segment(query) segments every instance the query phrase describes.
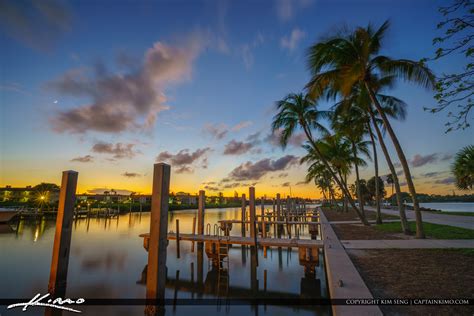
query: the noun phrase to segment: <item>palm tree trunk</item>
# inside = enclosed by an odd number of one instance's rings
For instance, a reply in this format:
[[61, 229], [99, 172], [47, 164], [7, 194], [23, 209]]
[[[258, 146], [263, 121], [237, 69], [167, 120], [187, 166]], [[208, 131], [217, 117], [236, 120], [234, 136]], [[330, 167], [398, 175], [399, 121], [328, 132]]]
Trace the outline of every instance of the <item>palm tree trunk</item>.
[[353, 154], [354, 156], [355, 164], [354, 162], [355, 167], [356, 177], [356, 188], [358, 197], [359, 207], [361, 211], [365, 218], [365, 215], [364, 205], [363, 201], [360, 188], [360, 179], [358, 165], [357, 161], [358, 159], [356, 147], [353, 141], [351, 141]]
[[396, 196], [400, 217], [402, 230], [403, 230], [404, 234], [408, 235], [410, 234], [410, 230], [406, 216], [405, 209], [402, 199], [400, 186], [399, 181], [395, 168], [391, 159], [384, 141], [383, 136], [376, 122], [374, 113], [373, 113], [372, 109], [368, 109], [372, 120], [372, 123], [376, 131], [378, 139], [390, 170], [392, 175], [393, 181], [393, 185], [395, 186]]
[[[346, 195], [343, 195], [343, 204], [344, 212], [348, 213], [349, 212], [348, 205], [348, 200]], [[340, 176], [342, 180], [342, 184], [346, 187], [347, 187], [347, 179], [341, 175]], [[342, 192], [342, 189], [341, 190]]]
[[426, 237], [425, 236], [423, 227], [421, 211], [420, 211], [415, 187], [413, 182], [408, 164], [406, 158], [396, 135], [392, 128], [390, 123], [383, 110], [374, 93], [366, 82], [366, 87], [369, 91], [370, 97], [381, 117], [386, 128], [391, 138], [404, 171], [408, 187], [411, 195], [412, 195], [413, 207], [415, 212], [416, 222], [416, 238], [422, 239]]
[[371, 226], [366, 219], [360, 211], [356, 206], [346, 186], [344, 186], [332, 169], [331, 167], [320, 151], [313, 139], [310, 131], [304, 122], [300, 122], [303, 129], [307, 137], [317, 154], [319, 158], [323, 163], [327, 169], [330, 173], [334, 180], [341, 189], [344, 196], [346, 196], [349, 200], [349, 202], [354, 209], [358, 215], [362, 223], [367, 226]]
[[372, 129], [371, 130], [370, 123], [368, 125], [369, 134], [371, 139], [371, 141], [373, 148], [374, 165], [375, 173], [375, 187], [376, 193], [375, 191], [376, 207], [376, 223], [378, 224], [382, 224], [382, 219], [380, 205], [380, 196], [379, 183], [378, 178], [379, 180], [378, 169], [378, 161], [377, 150], [375, 141]]
[[321, 188], [321, 191], [323, 195], [323, 199], [326, 200], [327, 199], [326, 196], [326, 192], [324, 188]]

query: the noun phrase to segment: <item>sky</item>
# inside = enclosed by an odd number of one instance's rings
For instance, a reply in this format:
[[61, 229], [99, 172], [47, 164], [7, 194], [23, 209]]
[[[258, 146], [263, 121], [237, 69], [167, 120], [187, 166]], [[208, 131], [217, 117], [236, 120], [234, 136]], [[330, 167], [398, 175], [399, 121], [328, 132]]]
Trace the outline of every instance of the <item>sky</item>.
[[[106, 189], [151, 193], [153, 163], [166, 162], [172, 165], [171, 191], [195, 193], [202, 188], [210, 195], [222, 192], [227, 195], [247, 193], [249, 185], [255, 186], [257, 196], [281, 194], [316, 198], [322, 196], [313, 183], [304, 183], [307, 166], [298, 164], [304, 154], [302, 133], [297, 133], [285, 150], [280, 147], [270, 129], [276, 101], [293, 92], [301, 92], [310, 77], [306, 62], [307, 48], [326, 35], [343, 27], [367, 26], [368, 22], [378, 26], [388, 19], [391, 23], [382, 53], [393, 57], [417, 60], [434, 55], [433, 38], [440, 35], [435, 26], [442, 18], [436, 9], [445, 1], [377, 0], [345, 1], [292, 0], [230, 1], [67, 1], [48, 0], [39, 2], [21, 1], [0, 1], [0, 185], [24, 186], [47, 182], [60, 183], [62, 170], [79, 171], [78, 193], [100, 192]], [[450, 170], [454, 154], [463, 147], [472, 143], [472, 129], [445, 133], [446, 113], [431, 114], [422, 109], [434, 105], [433, 92], [401, 82], [389, 93], [404, 100], [409, 105], [406, 121], [392, 123], [411, 166], [417, 191], [421, 193], [451, 194], [455, 188]], [[437, 74], [459, 70], [463, 61], [455, 56], [427, 64]], [[373, 164], [361, 169], [362, 179], [373, 177]], [[381, 176], [389, 172], [379, 147]], [[396, 156], [390, 141], [386, 138], [392, 157]], [[321, 109], [329, 108], [332, 104], [320, 102]], [[352, 174], [348, 181], [355, 182]]]

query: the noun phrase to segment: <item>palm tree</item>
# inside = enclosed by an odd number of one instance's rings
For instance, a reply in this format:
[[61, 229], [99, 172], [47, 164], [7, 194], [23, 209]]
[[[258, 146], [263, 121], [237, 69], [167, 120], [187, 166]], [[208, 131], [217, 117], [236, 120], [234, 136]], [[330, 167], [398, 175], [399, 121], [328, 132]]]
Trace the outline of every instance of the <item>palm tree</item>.
[[474, 145], [470, 145], [461, 149], [456, 155], [455, 160], [452, 166], [452, 171], [455, 177], [456, 181], [456, 185], [458, 189], [465, 190], [471, 190], [474, 185]]
[[386, 180], [387, 184], [391, 186], [391, 196], [393, 196], [393, 195], [394, 186], [393, 188], [394, 180], [392, 176], [392, 174], [387, 174], [386, 176]]
[[[359, 87], [354, 87], [352, 94], [345, 97], [333, 106], [335, 115], [347, 115], [359, 117], [357, 121], [350, 124], [360, 125], [367, 124], [367, 129], [372, 142], [374, 161], [375, 176], [378, 177], [378, 160], [375, 140], [377, 137], [380, 144], [394, 180], [397, 195], [397, 199], [402, 229], [405, 234], [411, 234], [406, 217], [404, 205], [402, 202], [402, 197], [397, 174], [387, 149], [379, 127], [383, 123], [374, 112], [371, 105], [371, 101], [366, 90]], [[385, 94], [377, 93], [377, 97], [380, 101], [387, 116], [394, 119], [404, 120], [406, 115], [406, 103], [399, 99]], [[393, 85], [393, 76], [389, 76], [378, 79], [377, 85], [379, 90]], [[377, 223], [381, 223], [380, 196], [379, 194], [378, 183], [376, 183], [376, 205]], [[376, 138], [373, 132], [374, 128], [378, 134]]]
[[[342, 135], [337, 133], [332, 135], [328, 135], [320, 139], [316, 143], [320, 151], [336, 173], [338, 174], [342, 184], [347, 188], [347, 178], [351, 171], [352, 165], [364, 165], [365, 161], [357, 157], [354, 157], [350, 140]], [[348, 212], [349, 196], [345, 195], [343, 201], [344, 212]], [[364, 212], [360, 208], [363, 218], [365, 218]], [[340, 192], [343, 192], [342, 187]]]
[[[330, 200], [332, 205], [332, 202], [334, 202], [333, 183], [331, 175], [321, 162], [315, 157], [310, 157], [306, 156], [301, 159], [300, 163], [303, 163], [307, 161], [313, 161], [311, 165], [308, 167], [308, 171], [305, 179], [307, 183], [314, 181], [315, 184], [321, 191], [325, 200]], [[326, 190], [328, 194], [326, 196]]]
[[332, 124], [333, 129], [338, 133], [344, 136], [350, 143], [356, 175], [356, 189], [360, 210], [365, 217], [364, 204], [360, 187], [360, 181], [359, 166], [367, 164], [361, 158], [360, 160], [359, 154], [364, 155], [370, 159], [370, 154], [368, 150], [368, 146], [369, 142], [364, 141], [363, 137], [366, 132], [366, 125], [362, 124], [364, 115], [358, 107], [351, 107], [349, 111], [342, 114], [337, 112], [336, 111], [333, 117]]
[[331, 90], [343, 96], [350, 95], [354, 87], [359, 85], [366, 90], [369, 95], [371, 102], [380, 116], [394, 146], [404, 171], [408, 187], [411, 195], [416, 216], [417, 238], [424, 238], [421, 214], [416, 193], [407, 160], [398, 139], [380, 102], [376, 95], [378, 78], [388, 76], [413, 82], [426, 88], [433, 89], [435, 83], [434, 76], [430, 70], [420, 62], [403, 59], [395, 59], [379, 54], [382, 45], [382, 41], [389, 26], [388, 20], [379, 29], [374, 30], [370, 24], [365, 28], [359, 27], [352, 32], [340, 33], [311, 47], [309, 53], [309, 66], [313, 75], [307, 86], [310, 90], [310, 95], [315, 99], [321, 97], [325, 91]]
[[318, 121], [329, 117], [329, 112], [318, 110], [315, 103], [309, 99], [306, 95], [293, 93], [288, 95], [283, 99], [277, 102], [278, 113], [273, 117], [272, 127], [273, 131], [283, 129], [280, 139], [281, 146], [286, 146], [289, 139], [299, 127], [303, 130], [316, 156], [330, 173], [332, 178], [341, 189], [342, 193], [346, 196], [361, 220], [366, 226], [368, 223], [360, 212], [353, 201], [347, 188], [338, 177], [320, 151], [312, 134], [312, 130], [316, 130], [324, 135], [328, 133], [326, 128]]

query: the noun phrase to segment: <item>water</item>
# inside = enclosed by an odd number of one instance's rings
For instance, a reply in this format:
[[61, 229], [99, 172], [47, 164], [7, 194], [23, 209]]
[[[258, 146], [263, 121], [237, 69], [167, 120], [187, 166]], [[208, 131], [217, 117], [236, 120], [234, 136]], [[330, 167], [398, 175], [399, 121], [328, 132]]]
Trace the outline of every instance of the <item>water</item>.
[[[120, 215], [118, 219], [79, 219], [74, 222], [68, 274], [67, 297], [102, 298], [145, 298], [145, 289], [147, 254], [139, 234], [149, 232], [149, 213]], [[299, 264], [298, 250], [268, 249], [267, 258], [263, 258], [263, 250], [258, 251], [258, 266], [253, 280], [251, 273], [251, 253], [249, 247], [233, 246], [230, 250], [228, 285], [227, 296], [233, 298], [258, 297], [269, 294], [279, 298], [295, 298], [299, 297], [326, 298], [327, 294], [323, 257], [320, 253], [319, 265], [316, 269], [316, 277], [305, 276], [303, 267]], [[47, 293], [55, 225], [54, 221], [43, 220], [39, 221], [23, 221], [11, 228], [5, 225], [0, 225], [0, 286], [0, 298], [31, 298], [37, 293]], [[218, 274], [204, 253], [203, 284], [197, 284], [197, 252], [191, 252], [191, 242], [180, 241], [180, 259], [176, 259], [176, 242], [170, 241], [168, 246], [166, 299], [195, 297], [216, 298], [219, 285]], [[166, 315], [201, 315], [205, 314], [232, 315], [262, 314], [267, 315], [286, 315], [295, 313], [299, 315], [330, 315], [329, 307], [313, 306], [259, 306], [241, 305], [219, 306], [179, 306], [166, 306]], [[86, 315], [143, 315], [144, 306], [83, 306], [77, 307]], [[192, 233], [192, 220], [196, 215], [196, 210], [183, 210], [169, 213], [169, 230], [175, 231], [175, 220], [179, 219], [181, 233]], [[204, 222], [213, 224], [222, 219], [240, 219], [240, 208], [206, 210]], [[40, 307], [34, 307], [23, 313], [20, 309], [6, 310], [6, 306], [0, 306], [0, 315], [40, 315], [44, 313]], [[240, 225], [234, 224], [230, 235], [240, 235]], [[264, 287], [265, 269], [267, 274], [266, 293]], [[306, 227], [302, 238], [309, 238]]]
[[[474, 212], [474, 203], [472, 202], [442, 202], [438, 203], [419, 203], [421, 207], [444, 211], [447, 212]], [[412, 205], [411, 203], [407, 203], [407, 204]]]

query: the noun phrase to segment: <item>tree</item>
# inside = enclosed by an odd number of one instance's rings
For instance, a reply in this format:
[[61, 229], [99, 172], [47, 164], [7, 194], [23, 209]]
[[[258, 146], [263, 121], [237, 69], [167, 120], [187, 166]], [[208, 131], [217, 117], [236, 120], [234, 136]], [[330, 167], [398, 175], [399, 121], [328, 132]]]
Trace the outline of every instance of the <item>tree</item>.
[[455, 160], [452, 166], [452, 171], [455, 177], [456, 183], [457, 188], [464, 190], [472, 190], [474, 183], [474, 145], [470, 145], [461, 149], [456, 155]]
[[474, 105], [474, 2], [471, 0], [454, 0], [451, 5], [439, 8], [439, 12], [443, 15], [444, 20], [437, 25], [438, 30], [443, 30], [444, 34], [433, 39], [433, 45], [439, 46], [434, 55], [436, 56], [430, 60], [438, 60], [444, 58], [449, 55], [455, 55], [459, 58], [465, 58], [465, 64], [462, 70], [458, 73], [454, 73], [444, 74], [437, 78], [435, 99], [438, 103], [436, 107], [430, 108], [424, 108], [434, 113], [438, 113], [448, 108], [452, 109], [448, 114], [450, 121], [445, 124], [447, 128], [446, 133], [453, 130], [464, 129], [470, 127], [469, 118], [470, 112]]
[[369, 179], [367, 183], [367, 187], [369, 194], [371, 200], [374, 199], [377, 194], [376, 187], [377, 186], [379, 190], [378, 195], [384, 197], [386, 194], [386, 192], [384, 188], [384, 183], [382, 178], [380, 177], [377, 178], [378, 180], [378, 187], [377, 185], [376, 178], [374, 177], [373, 177]]
[[329, 91], [333, 94], [337, 93], [343, 97], [350, 95], [357, 85], [366, 90], [374, 107], [380, 116], [394, 146], [403, 169], [409, 190], [412, 197], [413, 205], [416, 216], [416, 231], [417, 238], [425, 238], [422, 223], [422, 218], [414, 184], [406, 157], [396, 134], [376, 94], [378, 90], [379, 78], [388, 77], [412, 82], [428, 89], [434, 89], [435, 78], [431, 71], [421, 62], [417, 62], [405, 59], [395, 59], [379, 54], [382, 47], [382, 41], [389, 26], [388, 21], [375, 31], [370, 24], [365, 28], [359, 27], [351, 32], [341, 32], [310, 47], [309, 54], [309, 66], [313, 76], [307, 86], [310, 96], [316, 100], [322, 97]]
[[387, 174], [386, 176], [386, 180], [387, 184], [391, 186], [391, 196], [393, 196], [393, 192], [394, 188], [393, 186], [394, 184], [394, 180], [392, 174]]
[[60, 189], [61, 188], [57, 185], [53, 183], [45, 183], [43, 182], [33, 187], [34, 190], [40, 192], [46, 192], [51, 191], [49, 192], [55, 191], [59, 191]]
[[352, 164], [354, 165], [356, 176], [356, 187], [359, 206], [362, 213], [365, 217], [364, 208], [364, 204], [360, 187], [358, 183], [360, 179], [359, 166], [365, 166], [366, 162], [359, 157], [362, 155], [370, 159], [368, 147], [369, 142], [364, 140], [364, 136], [367, 132], [365, 123], [366, 117], [359, 107], [350, 107], [348, 111], [342, 112], [334, 112], [332, 123], [333, 129], [338, 133], [345, 137], [350, 143], [352, 155]]
[[289, 94], [283, 99], [277, 102], [278, 113], [274, 116], [272, 124], [272, 131], [283, 129], [280, 138], [280, 142], [283, 147], [286, 146], [289, 139], [298, 128], [302, 128], [315, 155], [322, 163], [329, 172], [336, 183], [341, 189], [343, 193], [349, 200], [349, 201], [361, 220], [365, 225], [369, 225], [353, 201], [347, 188], [338, 177], [320, 151], [313, 136], [313, 130], [318, 132], [324, 135], [327, 134], [327, 129], [318, 121], [329, 117], [329, 112], [318, 110], [315, 103], [306, 96], [301, 94]]
[[[368, 189], [367, 185], [367, 181], [364, 179], [359, 179], [359, 188], [363, 202], [372, 200], [371, 199], [371, 194]], [[357, 194], [357, 181], [352, 185], [351, 186], [351, 190], [354, 195]]]

